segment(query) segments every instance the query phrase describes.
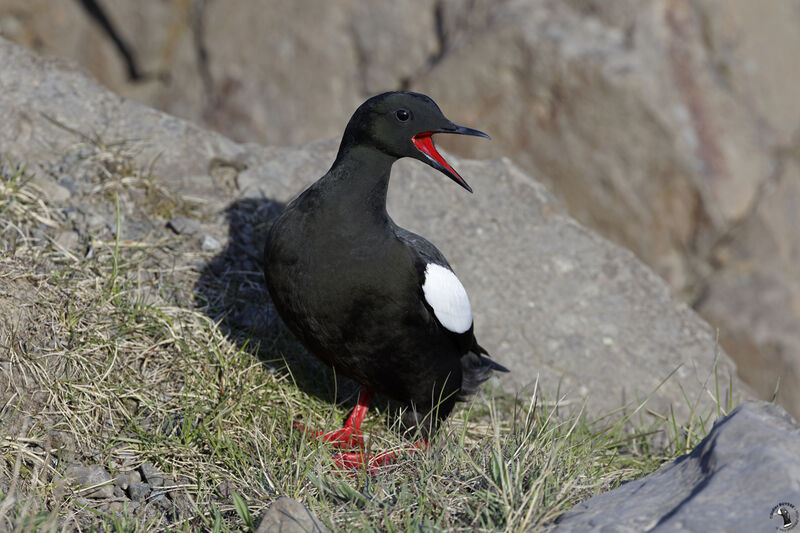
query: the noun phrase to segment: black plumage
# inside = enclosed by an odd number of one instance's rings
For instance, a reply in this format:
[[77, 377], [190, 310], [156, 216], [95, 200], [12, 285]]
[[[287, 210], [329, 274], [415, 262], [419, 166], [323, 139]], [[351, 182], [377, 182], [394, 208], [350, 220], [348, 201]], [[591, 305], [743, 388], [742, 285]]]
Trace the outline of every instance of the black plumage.
[[454, 294], [452, 309], [433, 309], [442, 298], [449, 303], [451, 284], [463, 290], [455, 277], [436, 269], [446, 285], [429, 288], [437, 294], [433, 306], [424, 293], [427, 269], [433, 264], [453, 272], [443, 255], [427, 240], [397, 226], [386, 212], [386, 197], [392, 163], [402, 157], [413, 157], [429, 164], [469, 190], [469, 186], [436, 151], [431, 140], [432, 133], [453, 133], [487, 137], [481, 132], [451, 123], [428, 96], [407, 92], [391, 92], [372, 97], [359, 107], [346, 127], [337, 156], [330, 170], [288, 205], [269, 230], [264, 253], [264, 277], [275, 307], [287, 326], [312, 354], [369, 390], [375, 390], [408, 406], [402, 421], [409, 429], [419, 428], [425, 439], [451, 411], [455, 401], [475, 392], [478, 386], [490, 376], [492, 370], [507, 370], [484, 356], [487, 352], [476, 342], [470, 313], [468, 329], [445, 327], [436, 315], [451, 312], [459, 324], [465, 323], [470, 305]]

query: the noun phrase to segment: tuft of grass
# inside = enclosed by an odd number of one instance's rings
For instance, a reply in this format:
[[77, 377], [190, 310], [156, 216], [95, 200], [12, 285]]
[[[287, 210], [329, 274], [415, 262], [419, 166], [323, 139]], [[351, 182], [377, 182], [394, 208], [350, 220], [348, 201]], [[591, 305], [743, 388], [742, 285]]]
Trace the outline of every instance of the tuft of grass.
[[[427, 450], [409, 455], [375, 475], [357, 471], [343, 475], [335, 471], [331, 450], [292, 426], [298, 418], [312, 428], [337, 427], [355, 400], [346, 385], [314, 370], [282, 361], [303, 361], [303, 352], [280, 327], [250, 343], [241, 332], [226, 331], [205, 310], [194, 307], [192, 293], [200, 275], [191, 261], [211, 257], [173, 238], [123, 239], [123, 213], [172, 211], [171, 203], [142, 206], [142, 173], [128, 165], [101, 158], [104, 189], [117, 219], [113, 235], [98, 233], [91, 237], [91, 254], [69, 257], [46, 239], [35, 240], [33, 229], [50, 220], [55, 231], [62, 223], [55, 211], [27, 188], [24, 167], [9, 167], [0, 174], [0, 207], [4, 242], [16, 235], [15, 247], [0, 246], [0, 293], [5, 295], [0, 317], [22, 311], [0, 335], [0, 531], [55, 531], [75, 529], [115, 532], [168, 531], [253, 531], [269, 504], [283, 494], [301, 501], [333, 531], [526, 531], [546, 528], [557, 516], [582, 500], [652, 472], [696, 443], [704, 435], [710, 415], [684, 420], [651, 418], [643, 423], [644, 402], [627, 415], [616, 413], [590, 420], [580, 412], [564, 416], [561, 399], [542, 398], [538, 391], [524, 398], [484, 391], [468, 404], [461, 404]], [[129, 473], [147, 461], [170, 479], [166, 506], [152, 497], [136, 506], [124, 496], [94, 500], [63, 477], [70, 464], [100, 464], [113, 476]], [[371, 412], [365, 426], [370, 450], [404, 449], [409, 443], [401, 437], [392, 411]], [[298, 368], [322, 383], [316, 396], [298, 388]], [[652, 436], [669, 434], [667, 447], [655, 447]], [[167, 190], [158, 198], [173, 197]]]

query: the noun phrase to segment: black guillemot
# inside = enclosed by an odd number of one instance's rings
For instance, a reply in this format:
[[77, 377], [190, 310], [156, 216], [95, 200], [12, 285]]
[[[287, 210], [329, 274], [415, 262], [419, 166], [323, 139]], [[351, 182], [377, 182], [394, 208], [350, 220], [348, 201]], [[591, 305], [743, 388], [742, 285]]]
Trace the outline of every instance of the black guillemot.
[[[374, 390], [402, 403], [406, 408], [401, 420], [406, 428], [419, 431], [422, 440], [416, 447], [424, 446], [441, 421], [450, 414], [456, 401], [475, 393], [479, 385], [490, 377], [492, 370], [507, 372], [506, 368], [489, 359], [475, 338], [470, 304], [466, 291], [441, 252], [427, 240], [396, 225], [387, 213], [386, 198], [392, 164], [400, 158], [411, 157], [430, 165], [472, 193], [471, 188], [437, 151], [432, 140], [433, 133], [447, 133], [487, 137], [483, 132], [451, 123], [428, 96], [410, 92], [391, 92], [371, 97], [358, 108], [347, 125], [335, 161], [328, 172], [286, 206], [269, 230], [264, 251], [264, 275], [271, 298], [284, 323], [313, 355], [362, 386], [358, 403], [342, 429], [328, 433], [316, 432], [323, 440], [342, 447], [364, 447], [360, 428]], [[337, 464], [347, 467], [365, 466], [371, 469], [392, 462], [394, 451], [366, 458], [362, 451], [338, 454]]]

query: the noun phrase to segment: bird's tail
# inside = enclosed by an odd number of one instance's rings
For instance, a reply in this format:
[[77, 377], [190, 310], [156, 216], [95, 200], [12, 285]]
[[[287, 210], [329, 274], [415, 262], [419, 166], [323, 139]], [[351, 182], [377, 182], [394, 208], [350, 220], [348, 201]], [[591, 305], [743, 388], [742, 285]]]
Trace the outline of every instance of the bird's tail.
[[[461, 358], [462, 372], [462, 384], [457, 399], [463, 401], [467, 400], [469, 396], [475, 394], [482, 383], [489, 379], [493, 371], [510, 372], [507, 368], [497, 363], [489, 358], [474, 351], [470, 351]], [[482, 348], [478, 347], [479, 350], [486, 353]]]

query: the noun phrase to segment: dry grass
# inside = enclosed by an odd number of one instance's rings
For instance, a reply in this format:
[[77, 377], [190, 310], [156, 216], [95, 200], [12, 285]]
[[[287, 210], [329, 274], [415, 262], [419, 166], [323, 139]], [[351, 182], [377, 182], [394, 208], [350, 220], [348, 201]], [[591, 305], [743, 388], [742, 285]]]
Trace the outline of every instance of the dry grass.
[[[300, 500], [334, 531], [488, 530], [520, 531], [545, 527], [561, 512], [592, 495], [653, 471], [702, 436], [656, 420], [657, 427], [632, 426], [629, 418], [591, 424], [579, 415], [558, 418], [555, 407], [537, 396], [522, 398], [483, 394], [457, 410], [430, 450], [373, 476], [363, 472], [344, 476], [334, 473], [330, 449], [310, 441], [291, 426], [300, 417], [313, 427], [333, 427], [342, 420], [355, 399], [344, 394], [344, 406], [331, 403], [334, 381], [312, 364], [303, 372], [312, 372], [310, 380], [322, 381], [314, 395], [301, 387], [282, 362], [305, 360], [301, 350], [278, 326], [256, 336], [220, 327], [219, 311], [195, 307], [193, 293], [201, 276], [193, 261], [209, 262], [211, 256], [168, 236], [122, 240], [120, 232], [91, 234], [84, 254], [62, 249], [51, 238], [66, 224], [63, 214], [44, 203], [28, 185], [23, 170], [7, 165], [0, 175], [0, 232], [0, 317], [7, 326], [0, 330], [0, 531], [56, 531], [249, 530], [271, 501], [282, 494]], [[98, 191], [109, 193], [96, 200], [117, 213], [117, 230], [121, 228], [120, 212], [164, 217], [184, 207], [116, 151], [103, 147], [95, 161]], [[62, 475], [69, 464], [101, 464], [112, 476], [134, 470], [149, 461], [170, 478], [167, 504], [154, 498], [134, 507], [124, 495], [99, 500], [86, 497], [90, 489], [71, 485]], [[406, 445], [393, 426], [395, 419], [389, 411], [367, 417], [371, 448], [382, 450]], [[655, 451], [646, 436], [655, 431], [672, 431], [673, 450]], [[221, 294], [216, 302], [233, 301]]]

